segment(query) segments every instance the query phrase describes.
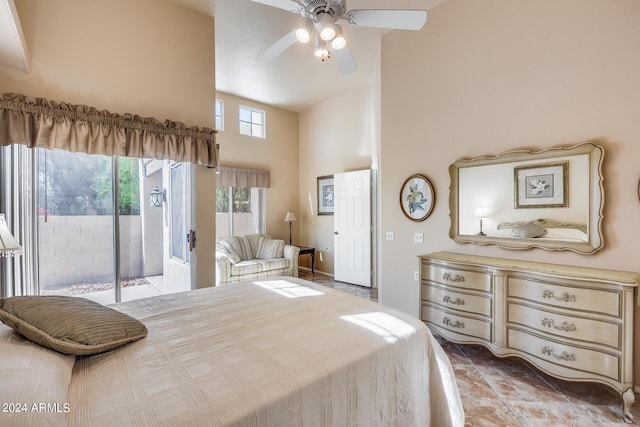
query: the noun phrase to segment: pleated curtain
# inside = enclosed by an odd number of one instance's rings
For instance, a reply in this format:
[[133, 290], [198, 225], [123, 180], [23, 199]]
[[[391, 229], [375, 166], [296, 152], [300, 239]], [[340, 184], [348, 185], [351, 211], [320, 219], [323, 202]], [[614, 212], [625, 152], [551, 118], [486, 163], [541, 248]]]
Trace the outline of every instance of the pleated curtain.
[[13, 93], [0, 94], [0, 147], [12, 144], [21, 144], [33, 148], [60, 149], [68, 151], [111, 156], [164, 159], [191, 163], [216, 168], [218, 161], [215, 140], [216, 131], [208, 128], [188, 127], [181, 123], [168, 120], [162, 122], [153, 118], [145, 118], [131, 114], [118, 115], [91, 107], [47, 100], [43, 98], [35, 98]]
[[218, 173], [216, 182], [218, 186], [227, 187], [239, 187], [262, 188], [270, 188], [270, 173], [266, 170], [239, 168], [220, 166], [216, 172]]

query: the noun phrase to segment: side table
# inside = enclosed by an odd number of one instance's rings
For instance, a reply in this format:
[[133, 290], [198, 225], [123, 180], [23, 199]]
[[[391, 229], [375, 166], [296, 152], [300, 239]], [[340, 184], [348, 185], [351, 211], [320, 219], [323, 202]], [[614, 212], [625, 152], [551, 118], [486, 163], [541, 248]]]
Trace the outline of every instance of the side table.
[[314, 269], [315, 253], [315, 249], [316, 248], [303, 246], [295, 245], [299, 247], [300, 251], [299, 250], [299, 255], [303, 255], [307, 254], [310, 255], [311, 259], [311, 266], [312, 274], [314, 274]]

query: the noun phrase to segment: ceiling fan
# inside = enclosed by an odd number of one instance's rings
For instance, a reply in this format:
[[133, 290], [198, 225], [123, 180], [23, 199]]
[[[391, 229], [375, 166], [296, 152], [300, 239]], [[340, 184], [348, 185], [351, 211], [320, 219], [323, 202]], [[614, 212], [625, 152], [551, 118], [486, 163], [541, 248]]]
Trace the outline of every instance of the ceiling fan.
[[313, 40], [315, 45], [314, 54], [322, 61], [331, 58], [335, 60], [341, 73], [346, 74], [357, 70], [357, 63], [348, 48], [346, 40], [338, 21], [344, 21], [353, 26], [384, 28], [389, 29], [420, 30], [426, 22], [427, 14], [426, 10], [392, 9], [379, 10], [375, 9], [367, 9], [347, 10], [345, 0], [252, 0], [252, 1], [299, 14], [304, 18], [302, 24], [285, 35], [260, 54], [257, 59], [264, 62], [273, 60], [287, 49], [297, 42], [306, 43]]

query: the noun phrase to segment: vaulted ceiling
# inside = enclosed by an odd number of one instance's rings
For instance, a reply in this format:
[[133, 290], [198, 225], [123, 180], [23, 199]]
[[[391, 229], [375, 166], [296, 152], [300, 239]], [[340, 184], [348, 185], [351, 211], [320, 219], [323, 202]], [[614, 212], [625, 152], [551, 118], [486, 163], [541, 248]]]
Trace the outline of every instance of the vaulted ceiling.
[[[314, 56], [312, 46], [297, 43], [271, 62], [259, 62], [255, 58], [273, 43], [298, 26], [302, 19], [300, 15], [247, 0], [168, 0], [197, 12], [215, 17], [216, 81], [217, 90], [294, 111], [300, 112], [311, 106], [345, 91], [360, 87], [370, 82], [380, 60], [380, 40], [386, 30], [342, 25], [350, 49], [358, 65], [357, 70], [349, 74], [341, 74], [332, 59], [323, 62]], [[0, 0], [0, 65], [27, 71], [29, 62], [28, 41], [24, 42], [13, 0]], [[429, 9], [445, 0], [348, 0], [347, 9]]]
[[[380, 38], [387, 30], [342, 25], [349, 48], [358, 64], [358, 70], [349, 74], [341, 74], [332, 59], [322, 62], [313, 55], [313, 46], [297, 43], [271, 62], [260, 62], [254, 59], [274, 42], [299, 25], [302, 19], [300, 15], [247, 0], [170, 0], [204, 14], [215, 16], [216, 35], [216, 88], [220, 91], [298, 112], [333, 96], [369, 83], [380, 60]], [[445, 0], [347, 0], [347, 9], [429, 9]]]

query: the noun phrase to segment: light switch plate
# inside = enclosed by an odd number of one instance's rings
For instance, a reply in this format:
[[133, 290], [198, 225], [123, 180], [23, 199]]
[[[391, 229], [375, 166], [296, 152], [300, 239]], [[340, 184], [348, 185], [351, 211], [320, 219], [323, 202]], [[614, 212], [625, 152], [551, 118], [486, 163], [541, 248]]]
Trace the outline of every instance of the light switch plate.
[[392, 231], [387, 231], [386, 234], [386, 240], [394, 240], [394, 232]]
[[423, 243], [424, 241], [424, 237], [423, 233], [414, 233], [414, 242], [417, 243]]

